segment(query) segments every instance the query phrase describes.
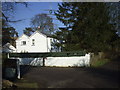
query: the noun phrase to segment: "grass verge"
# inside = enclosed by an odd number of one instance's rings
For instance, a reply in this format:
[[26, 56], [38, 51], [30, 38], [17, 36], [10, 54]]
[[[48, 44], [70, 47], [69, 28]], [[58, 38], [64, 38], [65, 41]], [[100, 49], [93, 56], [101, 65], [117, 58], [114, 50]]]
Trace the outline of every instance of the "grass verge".
[[98, 60], [93, 63], [95, 64], [92, 64], [92, 67], [99, 67], [109, 62], [111, 60], [107, 59], [101, 59], [103, 60]]
[[38, 87], [37, 83], [17, 83], [18, 88], [38, 88]]

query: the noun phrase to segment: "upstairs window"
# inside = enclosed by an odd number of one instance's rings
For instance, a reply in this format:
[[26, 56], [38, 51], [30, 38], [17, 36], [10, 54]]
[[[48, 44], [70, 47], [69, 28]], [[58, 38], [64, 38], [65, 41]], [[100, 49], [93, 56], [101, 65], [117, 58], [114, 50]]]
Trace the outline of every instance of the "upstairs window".
[[32, 39], [32, 46], [36, 45], [35, 44], [35, 39]]
[[26, 45], [26, 41], [22, 41], [22, 45]]
[[51, 44], [52, 43], [52, 39], [50, 39]]

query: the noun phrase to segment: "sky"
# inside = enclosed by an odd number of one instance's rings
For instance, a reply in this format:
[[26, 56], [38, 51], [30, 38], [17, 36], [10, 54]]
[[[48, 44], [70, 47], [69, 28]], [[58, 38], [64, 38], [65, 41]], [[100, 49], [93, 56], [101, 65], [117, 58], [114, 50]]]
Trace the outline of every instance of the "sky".
[[[19, 35], [20, 37], [23, 33], [23, 31], [26, 27], [30, 27], [30, 24], [31, 18], [38, 14], [44, 13], [49, 14], [49, 11], [46, 11], [46, 9], [58, 10], [58, 2], [29, 2], [28, 5], [28, 7], [25, 7], [25, 6], [21, 4], [18, 4], [15, 6], [15, 10], [13, 14], [12, 15], [12, 20], [14, 20], [25, 19], [25, 20], [15, 23], [11, 23], [10, 25], [15, 28]], [[58, 20], [57, 19], [54, 15], [51, 15], [49, 16], [53, 18], [53, 22], [56, 26], [57, 24], [57, 27], [63, 27], [64, 25]]]
[[[30, 27], [31, 25], [30, 24], [31, 18], [38, 14], [43, 13], [49, 14], [49, 11], [46, 11], [46, 9], [58, 10], [58, 3], [62, 3], [60, 2], [28, 2], [28, 7], [25, 7], [25, 6], [21, 4], [17, 4], [15, 7], [15, 10], [13, 14], [12, 15], [12, 20], [26, 19], [20, 22], [15, 23], [11, 23], [10, 25], [15, 28], [19, 35], [20, 37], [23, 33], [23, 31], [26, 27]], [[57, 24], [57, 27], [64, 27], [64, 25], [59, 21], [55, 19], [56, 17], [55, 16], [51, 16], [53, 19], [54, 17], [53, 22], [56, 26]]]

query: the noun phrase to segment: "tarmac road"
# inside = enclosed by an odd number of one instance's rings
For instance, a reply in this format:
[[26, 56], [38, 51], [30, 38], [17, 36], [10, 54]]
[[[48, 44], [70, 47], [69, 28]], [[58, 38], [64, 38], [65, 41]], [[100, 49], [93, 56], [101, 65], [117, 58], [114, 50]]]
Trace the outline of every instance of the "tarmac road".
[[119, 70], [120, 60], [115, 60], [113, 61], [108, 63], [101, 67], [97, 68], [73, 68], [67, 67], [69, 68], [47, 67], [32, 67], [27, 73], [23, 75], [23, 78], [27, 79], [30, 82], [36, 82], [38, 84], [39, 88], [120, 88], [119, 85], [120, 84], [119, 79]]

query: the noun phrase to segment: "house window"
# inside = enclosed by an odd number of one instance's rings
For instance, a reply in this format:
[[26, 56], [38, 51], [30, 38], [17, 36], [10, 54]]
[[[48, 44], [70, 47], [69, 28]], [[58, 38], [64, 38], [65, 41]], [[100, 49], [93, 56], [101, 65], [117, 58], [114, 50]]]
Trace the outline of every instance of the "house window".
[[52, 39], [50, 39], [51, 44], [52, 43]]
[[32, 39], [32, 46], [36, 45], [35, 44], [35, 39]]
[[26, 41], [22, 41], [22, 45], [26, 45]]

